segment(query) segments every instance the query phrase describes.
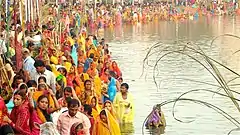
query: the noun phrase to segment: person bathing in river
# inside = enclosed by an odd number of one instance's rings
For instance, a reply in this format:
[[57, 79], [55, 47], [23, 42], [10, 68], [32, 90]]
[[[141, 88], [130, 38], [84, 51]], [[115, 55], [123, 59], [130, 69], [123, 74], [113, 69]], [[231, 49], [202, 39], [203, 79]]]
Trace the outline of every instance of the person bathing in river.
[[153, 110], [150, 115], [145, 125], [147, 128], [152, 127], [156, 127], [156, 128], [161, 126], [165, 127], [166, 126], [166, 122], [163, 112], [161, 110], [161, 106], [157, 105], [158, 106], [154, 106]]

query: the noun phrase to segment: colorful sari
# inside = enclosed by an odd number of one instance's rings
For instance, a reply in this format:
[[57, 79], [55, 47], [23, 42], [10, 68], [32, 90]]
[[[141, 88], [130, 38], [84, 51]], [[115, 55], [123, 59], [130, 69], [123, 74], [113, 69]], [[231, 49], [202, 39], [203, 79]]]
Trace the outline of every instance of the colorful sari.
[[147, 127], [152, 126], [156, 127], [163, 126], [165, 127], [166, 126], [166, 122], [165, 117], [162, 111], [159, 111], [159, 109], [156, 109], [154, 108], [149, 117], [145, 125]]
[[96, 100], [95, 105], [96, 103], [95, 107], [92, 107], [92, 115], [95, 120], [99, 114], [101, 110], [101, 108], [98, 103], [98, 100], [96, 96], [92, 96], [89, 104], [89, 102], [85, 103], [91, 105], [92, 98], [93, 100], [95, 97], [95, 102]]
[[107, 109], [105, 106], [106, 103], [109, 103], [111, 106], [111, 110], [108, 109], [108, 110], [115, 119], [117, 120], [117, 115], [114, 107], [112, 102], [108, 100], [104, 102], [103, 109]]
[[44, 110], [46, 111], [39, 109], [41, 108], [37, 107], [36, 110], [38, 117], [41, 121], [42, 123], [51, 122], [52, 122], [52, 119], [51, 115], [50, 115], [48, 110]]
[[100, 78], [104, 83], [108, 83], [108, 75], [103, 72]]
[[1, 126], [2, 122], [4, 116], [8, 116], [8, 111], [3, 98], [0, 96], [0, 124]]
[[[110, 69], [115, 72], [115, 74], [117, 75], [117, 79], [118, 78], [122, 76], [122, 73], [120, 69], [115, 61], [113, 61]], [[112, 65], [116, 64], [115, 65], [115, 66]]]
[[104, 103], [106, 100], [110, 100], [112, 103], [116, 95], [117, 91], [117, 87], [116, 86], [117, 80], [114, 78], [112, 76], [108, 85], [108, 94], [109, 98], [104, 98]]
[[51, 95], [47, 93], [49, 92], [46, 90], [44, 91], [35, 91], [33, 94], [33, 99], [35, 103], [37, 102], [38, 98], [42, 95], [47, 95], [49, 102], [49, 107], [51, 108], [55, 108], [55, 104], [53, 99]]
[[82, 128], [84, 128], [82, 123], [78, 122], [76, 123], [74, 123], [71, 128], [70, 131], [70, 135], [85, 135], [86, 133], [85, 129]]
[[122, 93], [120, 92], [118, 92], [114, 100], [113, 104], [116, 110], [118, 118], [121, 124], [122, 123], [132, 123], [134, 119], [134, 112], [135, 114], [134, 107], [133, 98], [132, 94], [128, 92], [127, 95], [127, 99], [123, 99], [122, 97]]
[[30, 122], [30, 117], [29, 102], [26, 100], [21, 106], [15, 107], [13, 109], [10, 115], [10, 119], [12, 120], [12, 123], [10, 123], [11, 127], [17, 132], [14, 133], [18, 134], [25, 135], [32, 135], [31, 132], [30, 125], [29, 120]]
[[94, 126], [93, 133], [93, 135], [121, 135], [121, 133], [118, 123], [111, 114], [110, 112], [105, 109], [105, 110], [107, 114], [107, 123], [106, 123], [101, 120], [100, 115], [98, 117]]

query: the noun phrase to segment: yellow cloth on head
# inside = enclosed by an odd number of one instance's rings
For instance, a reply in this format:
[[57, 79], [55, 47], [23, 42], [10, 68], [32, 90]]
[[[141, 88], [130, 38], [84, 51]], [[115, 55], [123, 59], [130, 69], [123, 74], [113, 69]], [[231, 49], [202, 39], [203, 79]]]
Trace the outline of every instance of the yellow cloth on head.
[[118, 123], [111, 114], [110, 112], [105, 109], [107, 116], [107, 123], [106, 123], [101, 120], [100, 115], [98, 117], [95, 124], [93, 131], [93, 135], [121, 135], [121, 133], [120, 128]]
[[55, 56], [51, 56], [50, 60], [53, 64], [57, 65], [58, 63], [58, 58]]
[[[55, 77], [59, 77], [58, 76], [62, 74], [58, 71], [57, 70], [55, 65], [53, 64], [50, 65], [50, 66]], [[62, 81], [64, 82], [64, 86], [66, 86], [67, 82], [66, 81], [66, 77], [62, 75], [63, 76]]]
[[70, 37], [69, 38], [68, 36], [67, 41], [69, 41], [71, 46], [74, 45], [75, 42], [73, 41], [75, 40]]
[[95, 48], [96, 47], [92, 48], [87, 52], [88, 56], [89, 57], [91, 53], [93, 53], [95, 57], [97, 54], [97, 52]]
[[69, 72], [71, 67], [72, 67], [72, 64], [69, 62], [64, 62], [63, 66], [66, 68], [67, 72]]
[[101, 110], [101, 108], [98, 103], [98, 98], [95, 96], [93, 96], [89, 99], [92, 99], [88, 101], [85, 103], [90, 105], [93, 98], [96, 98], [96, 106], [94, 107], [92, 107], [92, 114], [94, 119], [96, 119], [99, 114]]
[[[35, 91], [33, 94], [33, 100], [37, 103], [38, 98], [42, 95], [44, 95], [44, 91]], [[49, 94], [47, 95], [49, 102], [49, 107], [51, 108], [55, 108], [55, 104], [53, 99], [51, 95]]]
[[89, 75], [87, 73], [83, 73], [80, 75], [84, 78], [81, 79], [83, 79], [80, 85], [80, 87], [83, 91], [84, 89], [84, 82], [87, 80], [89, 80]]

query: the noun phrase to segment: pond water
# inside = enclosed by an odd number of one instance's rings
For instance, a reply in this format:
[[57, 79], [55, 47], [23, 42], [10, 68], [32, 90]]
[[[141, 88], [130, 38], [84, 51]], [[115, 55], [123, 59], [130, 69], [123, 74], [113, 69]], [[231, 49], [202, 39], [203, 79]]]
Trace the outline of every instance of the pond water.
[[[105, 30], [104, 35], [105, 39], [109, 42], [110, 50], [112, 53], [113, 59], [117, 61], [123, 73], [124, 82], [130, 83], [130, 92], [134, 95], [135, 99], [136, 112], [134, 125], [125, 125], [123, 132], [127, 135], [142, 135], [142, 125], [144, 120], [151, 111], [154, 105], [164, 101], [176, 98], [183, 93], [193, 89], [209, 89], [215, 91], [219, 88], [210, 85], [189, 81], [191, 80], [201, 81], [218, 85], [217, 81], [212, 77], [210, 73], [199, 64], [183, 55], [170, 55], [164, 58], [158, 65], [158, 72], [155, 73], [158, 86], [158, 90], [153, 80], [153, 70], [150, 66], [143, 74], [143, 60], [146, 55], [149, 48], [155, 43], [160, 42], [164, 44], [162, 48], [166, 46], [178, 46], [178, 42], [185, 43], [195, 43], [199, 45], [207, 55], [215, 59], [239, 73], [240, 73], [239, 53], [234, 54], [235, 51], [240, 50], [239, 39], [231, 37], [220, 37], [211, 45], [211, 40], [215, 37], [227, 33], [240, 35], [240, 18], [236, 17], [213, 17], [209, 18], [199, 18], [198, 20], [179, 22], [168, 22], [166, 21], [152, 22], [148, 24], [128, 25]], [[163, 106], [162, 109], [166, 117], [167, 125], [164, 131], [158, 130], [150, 131], [144, 128], [144, 134], [153, 134], [180, 135], [226, 135], [232, 129], [237, 127], [214, 110], [202, 105], [195, 104], [191, 102], [182, 101], [177, 103], [175, 110], [175, 116], [185, 122], [193, 120], [191, 123], [182, 123], [175, 120], [172, 115], [172, 103]], [[202, 91], [198, 91], [189, 94], [183, 97], [201, 100], [217, 106], [240, 121], [239, 113], [233, 104], [230, 99], [211, 93]], [[227, 81], [235, 77], [232, 73], [218, 66], [221, 73]], [[156, 62], [157, 54], [150, 56], [149, 61], [152, 65]], [[236, 135], [240, 133], [238, 131], [231, 133]], [[239, 88], [235, 86], [232, 89], [236, 90]], [[234, 82], [238, 83], [239, 79]], [[225, 93], [222, 89], [220, 92]], [[240, 96], [236, 95], [238, 99]]]

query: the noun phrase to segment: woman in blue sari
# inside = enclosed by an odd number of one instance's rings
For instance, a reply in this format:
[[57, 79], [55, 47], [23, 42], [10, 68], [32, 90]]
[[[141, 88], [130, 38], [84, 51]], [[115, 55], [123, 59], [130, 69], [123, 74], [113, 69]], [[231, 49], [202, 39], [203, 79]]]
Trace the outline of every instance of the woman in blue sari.
[[107, 93], [108, 97], [104, 96], [104, 103], [106, 100], [110, 100], [112, 103], [116, 95], [117, 91], [119, 91], [120, 87], [120, 83], [118, 81], [115, 77], [116, 76], [114, 72], [113, 71], [109, 71], [109, 76], [110, 74], [109, 78], [108, 89]]

